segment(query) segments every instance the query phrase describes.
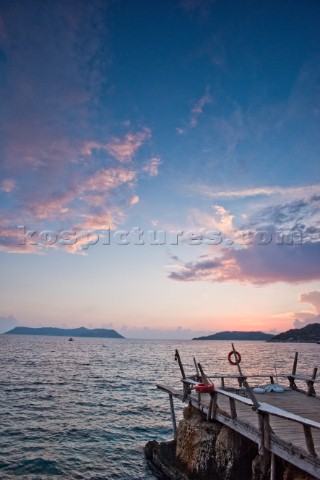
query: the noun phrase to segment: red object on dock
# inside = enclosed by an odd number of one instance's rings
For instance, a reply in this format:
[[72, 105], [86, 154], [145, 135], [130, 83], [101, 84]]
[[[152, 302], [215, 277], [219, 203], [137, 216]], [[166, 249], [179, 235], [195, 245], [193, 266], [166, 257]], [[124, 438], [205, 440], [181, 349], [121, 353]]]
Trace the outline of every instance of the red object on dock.
[[198, 383], [200, 384], [195, 385], [195, 387], [194, 387], [197, 392], [204, 393], [209, 393], [213, 391], [214, 389], [214, 385], [207, 385], [203, 383]]

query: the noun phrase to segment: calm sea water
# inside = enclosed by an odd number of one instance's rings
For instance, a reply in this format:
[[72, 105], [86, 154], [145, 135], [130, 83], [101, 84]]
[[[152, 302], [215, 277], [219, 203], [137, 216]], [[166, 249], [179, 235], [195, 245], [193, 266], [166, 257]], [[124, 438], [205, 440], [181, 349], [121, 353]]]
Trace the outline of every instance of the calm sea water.
[[[194, 373], [193, 356], [204, 365], [208, 373], [236, 373], [236, 367], [231, 367], [227, 362], [227, 356], [231, 342], [154, 341], [94, 339], [77, 339], [70, 343], [67, 338], [47, 337], [12, 336], [0, 335], [1, 376], [0, 389], [0, 475], [3, 479], [21, 478], [26, 479], [93, 479], [150, 480], [155, 478], [144, 460], [143, 447], [149, 439], [166, 440], [173, 438], [168, 400], [167, 396], [155, 388], [155, 383], [166, 383], [179, 386], [179, 370], [174, 358], [174, 350], [178, 347], [187, 372]], [[314, 366], [320, 366], [320, 344], [271, 344], [259, 342], [236, 342], [236, 347], [241, 353], [244, 373], [274, 373], [276, 368], [278, 373], [290, 372], [295, 351], [299, 351], [298, 372], [310, 374]], [[176, 402], [177, 414], [181, 416], [181, 404]]]

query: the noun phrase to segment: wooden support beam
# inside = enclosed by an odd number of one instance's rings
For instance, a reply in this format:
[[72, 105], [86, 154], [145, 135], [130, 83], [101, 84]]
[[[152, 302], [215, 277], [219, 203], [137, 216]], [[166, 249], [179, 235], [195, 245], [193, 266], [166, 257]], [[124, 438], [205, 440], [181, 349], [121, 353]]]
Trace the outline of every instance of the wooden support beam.
[[178, 362], [182, 376], [183, 379], [187, 378], [186, 377], [184, 369], [180, 356], [179, 352], [176, 348], [175, 353], [175, 360], [178, 361]]
[[230, 409], [231, 414], [231, 418], [235, 419], [236, 417], [237, 419], [236, 403], [234, 399], [234, 398], [229, 397]]
[[221, 388], [224, 389], [225, 387], [224, 377], [221, 377]]
[[260, 433], [259, 440], [258, 448], [259, 454], [263, 456], [265, 453], [264, 433], [264, 423], [263, 414], [259, 412], [258, 415], [259, 433]]
[[264, 444], [266, 448], [266, 449], [270, 450], [270, 435], [271, 429], [270, 425], [269, 414], [263, 414], [263, 419], [264, 437]]
[[315, 456], [317, 456], [316, 453], [313, 440], [311, 428], [309, 425], [305, 425], [305, 423], [303, 426], [306, 443], [307, 449], [310, 455]]
[[298, 352], [295, 352], [294, 363], [293, 361], [292, 375], [296, 375], [297, 366], [298, 358]]
[[318, 371], [317, 367], [315, 367], [312, 375], [311, 380], [307, 380], [306, 382], [308, 387], [307, 396], [315, 396], [316, 394], [314, 387], [314, 380], [316, 379], [317, 371]]
[[271, 457], [270, 474], [270, 480], [276, 480], [276, 455], [273, 453], [271, 453]]
[[259, 403], [256, 398], [246, 379], [243, 374], [238, 360], [238, 356], [236, 355], [236, 351], [233, 343], [231, 343], [234, 354], [236, 363], [238, 368], [239, 374], [242, 378], [242, 383], [241, 385], [239, 381], [239, 386], [243, 385], [245, 388], [248, 394], [248, 395], [254, 404], [254, 408], [257, 409], [259, 408]]
[[201, 364], [202, 363], [198, 363], [198, 365], [201, 375], [201, 380], [204, 384], [209, 385], [213, 384], [213, 383], [208, 377], [205, 373], [203, 368]]
[[173, 398], [173, 397], [170, 393], [169, 396], [170, 407], [172, 423], [173, 425], [174, 439], [176, 439], [177, 429], [175, 413], [174, 409]]
[[210, 402], [208, 411], [207, 415], [207, 419], [209, 422], [212, 418], [212, 413], [214, 398], [214, 394], [212, 391], [210, 394]]
[[290, 386], [290, 388], [297, 390], [297, 385], [295, 384], [295, 380], [294, 376], [296, 375], [298, 359], [298, 352], [295, 352], [295, 355], [292, 369], [292, 373], [291, 377], [289, 374], [288, 378]]
[[274, 378], [271, 374], [270, 376], [270, 383], [273, 384], [274, 384]]
[[193, 357], [193, 359], [196, 371], [197, 380], [200, 380], [200, 374], [197, 362], [196, 361], [195, 357]]

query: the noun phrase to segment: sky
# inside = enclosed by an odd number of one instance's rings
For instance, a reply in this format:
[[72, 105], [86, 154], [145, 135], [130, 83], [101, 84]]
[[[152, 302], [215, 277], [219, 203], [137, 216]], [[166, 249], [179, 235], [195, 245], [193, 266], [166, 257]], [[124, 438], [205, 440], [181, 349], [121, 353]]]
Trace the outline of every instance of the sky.
[[1, 209], [0, 232], [0, 333], [16, 325], [101, 328], [114, 328], [126, 337], [186, 339], [223, 330], [257, 330], [279, 332], [320, 321], [320, 81], [320, 3], [316, 0], [255, 1], [251, 0], [134, 0], [29, 0], [27, 9], [24, 0], [0, 0], [0, 201]]

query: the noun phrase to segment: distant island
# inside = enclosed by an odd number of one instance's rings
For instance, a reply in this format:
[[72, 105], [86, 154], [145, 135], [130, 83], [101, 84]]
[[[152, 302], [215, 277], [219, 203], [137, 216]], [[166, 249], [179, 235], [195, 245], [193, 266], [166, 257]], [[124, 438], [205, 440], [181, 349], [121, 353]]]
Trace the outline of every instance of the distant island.
[[81, 337], [98, 338], [125, 338], [113, 329], [89, 329], [82, 327], [71, 329], [66, 329], [51, 327], [34, 328], [28, 327], [18, 326], [7, 332], [4, 334], [23, 335], [31, 335], [54, 336]]
[[251, 341], [249, 340], [256, 341], [269, 341], [273, 336], [272, 334], [268, 334], [258, 331], [225, 331], [214, 334], [195, 338], [192, 340], [244, 340]]
[[274, 342], [303, 343], [320, 343], [320, 323], [313, 323], [315, 324], [310, 324], [302, 328], [298, 329], [291, 329], [285, 332], [279, 334], [268, 340], [270, 342]]

